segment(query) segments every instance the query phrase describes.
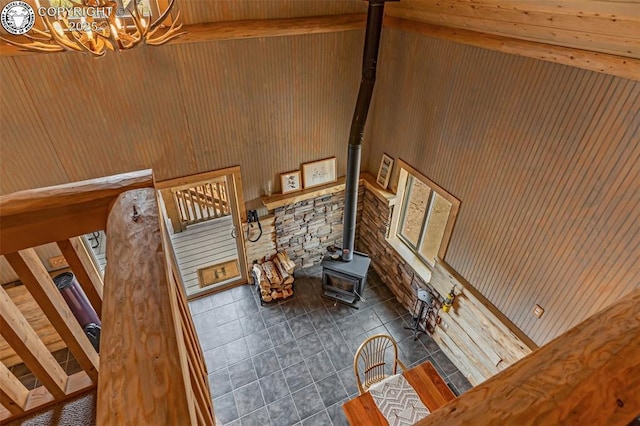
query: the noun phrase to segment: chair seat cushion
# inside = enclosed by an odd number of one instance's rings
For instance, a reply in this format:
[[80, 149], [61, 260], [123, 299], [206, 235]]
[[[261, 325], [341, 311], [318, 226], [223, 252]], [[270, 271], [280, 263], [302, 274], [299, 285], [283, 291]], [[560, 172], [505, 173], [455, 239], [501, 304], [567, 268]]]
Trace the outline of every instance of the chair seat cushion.
[[418, 395], [412, 387], [400, 373], [389, 377], [371, 386], [369, 390], [379, 410], [387, 420], [391, 426], [407, 426], [412, 425], [421, 419], [427, 416], [430, 412], [420, 399]]

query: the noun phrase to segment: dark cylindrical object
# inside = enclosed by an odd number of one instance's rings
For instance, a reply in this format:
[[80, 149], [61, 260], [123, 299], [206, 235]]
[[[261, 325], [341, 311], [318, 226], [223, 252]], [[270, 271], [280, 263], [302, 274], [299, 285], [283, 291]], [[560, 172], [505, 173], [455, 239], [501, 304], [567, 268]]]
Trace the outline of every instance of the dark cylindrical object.
[[344, 213], [343, 246], [342, 261], [351, 261], [353, 258], [355, 239], [355, 234], [357, 210], [358, 185], [361, 160], [361, 144], [349, 144], [348, 153], [348, 161], [349, 167], [347, 168], [345, 202]]
[[384, 13], [384, 0], [370, 0], [368, 10], [363, 58], [362, 78], [350, 131], [345, 196], [343, 239], [343, 250], [342, 257], [343, 261], [351, 261], [353, 257], [355, 238], [358, 186], [361, 157], [361, 145], [363, 140], [366, 121], [373, 92], [376, 75], [376, 69], [380, 38]]
[[[100, 320], [74, 275], [68, 271], [53, 278], [53, 280], [75, 317], [83, 328], [89, 339], [97, 351], [99, 347], [99, 331], [101, 324]], [[97, 339], [94, 337], [97, 335]]]

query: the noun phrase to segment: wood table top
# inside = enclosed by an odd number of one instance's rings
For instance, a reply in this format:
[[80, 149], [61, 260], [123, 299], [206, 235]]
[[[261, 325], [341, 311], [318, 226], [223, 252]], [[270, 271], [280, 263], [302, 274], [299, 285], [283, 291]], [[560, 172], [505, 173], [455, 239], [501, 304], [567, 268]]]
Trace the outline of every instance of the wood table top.
[[[403, 375], [416, 392], [429, 411], [433, 412], [455, 398], [456, 397], [440, 376], [431, 363], [427, 361], [415, 367], [404, 372]], [[344, 404], [343, 408], [350, 425], [354, 426], [359, 425], [388, 425], [388, 423], [377, 407], [370, 393], [366, 392], [365, 394], [360, 395]]]

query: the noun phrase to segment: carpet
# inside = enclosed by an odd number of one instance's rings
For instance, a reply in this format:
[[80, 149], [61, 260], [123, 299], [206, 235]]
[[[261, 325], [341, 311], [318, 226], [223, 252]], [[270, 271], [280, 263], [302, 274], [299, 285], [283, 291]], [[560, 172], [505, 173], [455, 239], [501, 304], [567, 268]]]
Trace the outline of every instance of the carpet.
[[66, 401], [60, 402], [48, 408], [33, 414], [11, 421], [1, 424], [4, 426], [91, 426], [96, 424], [96, 390]]

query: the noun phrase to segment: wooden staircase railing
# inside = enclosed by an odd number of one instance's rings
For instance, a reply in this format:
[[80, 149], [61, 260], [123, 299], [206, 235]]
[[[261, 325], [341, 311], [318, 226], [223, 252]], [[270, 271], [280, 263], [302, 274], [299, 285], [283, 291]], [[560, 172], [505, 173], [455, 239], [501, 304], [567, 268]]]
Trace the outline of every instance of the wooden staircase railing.
[[[162, 232], [151, 171], [141, 171], [71, 184], [20, 192], [0, 197], [0, 250], [82, 368], [78, 373], [67, 375], [4, 289], [0, 286], [0, 334], [43, 385], [30, 391], [18, 380], [4, 363], [0, 363], [0, 422], [20, 417], [98, 387], [97, 414], [98, 424], [214, 424], [206, 370], [169, 245], [164, 240], [166, 232]], [[102, 322], [101, 353], [96, 352], [32, 247], [55, 241]], [[109, 262], [104, 285], [84, 243], [78, 236], [98, 230], [106, 230]]]
[[193, 187], [172, 190], [179, 214], [182, 227], [193, 224], [229, 215], [230, 213], [230, 206], [228, 200], [228, 189], [225, 181], [219, 181], [215, 182], [205, 182]]

